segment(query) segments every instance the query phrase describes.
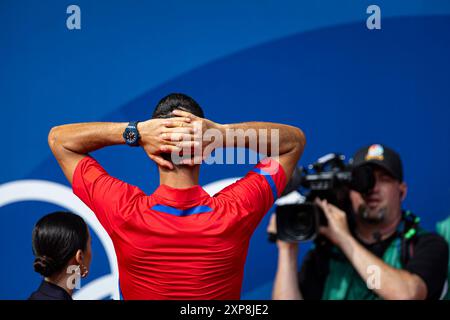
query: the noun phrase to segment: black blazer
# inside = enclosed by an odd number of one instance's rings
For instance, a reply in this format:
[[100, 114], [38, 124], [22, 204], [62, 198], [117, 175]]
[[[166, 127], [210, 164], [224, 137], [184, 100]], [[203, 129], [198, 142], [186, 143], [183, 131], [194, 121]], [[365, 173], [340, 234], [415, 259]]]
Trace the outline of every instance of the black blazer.
[[33, 292], [28, 299], [29, 300], [72, 300], [71, 294], [70, 296], [67, 291], [60, 287], [56, 285], [43, 280], [40, 285], [37, 291]]

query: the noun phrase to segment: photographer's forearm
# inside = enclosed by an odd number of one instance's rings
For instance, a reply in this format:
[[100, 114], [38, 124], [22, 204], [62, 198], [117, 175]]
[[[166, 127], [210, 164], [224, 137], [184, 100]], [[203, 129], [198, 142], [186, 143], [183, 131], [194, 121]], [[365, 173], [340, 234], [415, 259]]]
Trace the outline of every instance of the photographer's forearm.
[[[305, 138], [303, 132], [298, 128], [292, 126], [275, 123], [265, 122], [244, 122], [246, 123], [229, 124], [220, 126], [224, 137], [224, 147], [236, 147], [249, 148], [258, 152], [264, 153], [270, 156], [276, 152], [281, 155], [291, 152], [295, 149], [299, 149], [300, 154], [302, 152], [305, 144]], [[278, 146], [278, 150], [272, 150], [273, 146]], [[278, 141], [272, 141], [272, 137], [277, 138]], [[255, 140], [250, 139], [255, 138]]]
[[[357, 242], [353, 237], [349, 236], [346, 240], [342, 242], [341, 248], [347, 257], [364, 281], [367, 283], [375, 276], [379, 275], [379, 287], [374, 287], [372, 290], [377, 294], [384, 299], [406, 300], [413, 299], [425, 299], [427, 290], [425, 284], [419, 277], [404, 270], [394, 268], [370, 252]], [[380, 273], [373, 272], [374, 265]]]
[[302, 297], [298, 285], [298, 278], [297, 274], [298, 270], [297, 262], [298, 256], [298, 247], [288, 247], [286, 248], [280, 248], [278, 251], [278, 263], [277, 270], [274, 283], [273, 291], [272, 295], [274, 300], [298, 300], [302, 299]]

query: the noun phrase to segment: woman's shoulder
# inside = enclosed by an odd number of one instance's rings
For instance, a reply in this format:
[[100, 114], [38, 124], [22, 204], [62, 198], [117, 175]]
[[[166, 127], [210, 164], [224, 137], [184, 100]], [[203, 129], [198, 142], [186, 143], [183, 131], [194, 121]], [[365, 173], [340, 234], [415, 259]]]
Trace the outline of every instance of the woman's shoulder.
[[62, 288], [56, 285], [43, 280], [37, 290], [31, 294], [28, 300], [72, 300], [72, 297]]

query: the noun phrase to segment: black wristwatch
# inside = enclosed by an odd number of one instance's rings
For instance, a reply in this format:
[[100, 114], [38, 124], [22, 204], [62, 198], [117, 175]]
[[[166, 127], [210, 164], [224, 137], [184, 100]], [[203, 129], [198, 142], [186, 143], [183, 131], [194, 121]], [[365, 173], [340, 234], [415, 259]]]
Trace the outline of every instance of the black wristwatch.
[[137, 128], [137, 125], [139, 121], [131, 121], [133, 122], [129, 122], [129, 123], [125, 130], [123, 134], [123, 137], [127, 145], [132, 146], [139, 146], [139, 141], [140, 137], [139, 132]]

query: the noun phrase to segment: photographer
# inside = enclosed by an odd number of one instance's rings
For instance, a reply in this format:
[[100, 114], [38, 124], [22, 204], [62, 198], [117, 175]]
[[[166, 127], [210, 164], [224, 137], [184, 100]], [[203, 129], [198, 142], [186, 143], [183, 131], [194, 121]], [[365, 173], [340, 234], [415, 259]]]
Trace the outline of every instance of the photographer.
[[[315, 246], [306, 254], [300, 273], [297, 266], [298, 252], [298, 243], [289, 243], [277, 239], [279, 253], [278, 264], [273, 291], [273, 299], [323, 299], [327, 300], [356, 299], [439, 299], [443, 293], [447, 276], [448, 248], [444, 239], [437, 235], [426, 232], [418, 226], [418, 218], [410, 213], [401, 209], [401, 203], [406, 196], [407, 187], [403, 179], [402, 165], [399, 154], [383, 145], [374, 145], [360, 149], [354, 156], [353, 167], [368, 166], [373, 169], [374, 185], [365, 195], [350, 190], [350, 196], [353, 212], [349, 214], [354, 222], [354, 228], [349, 228], [347, 216], [345, 212], [324, 200], [316, 199], [315, 203], [321, 208], [326, 217], [328, 225], [319, 227], [320, 236], [315, 240]], [[273, 215], [267, 231], [276, 232], [275, 219]]]

